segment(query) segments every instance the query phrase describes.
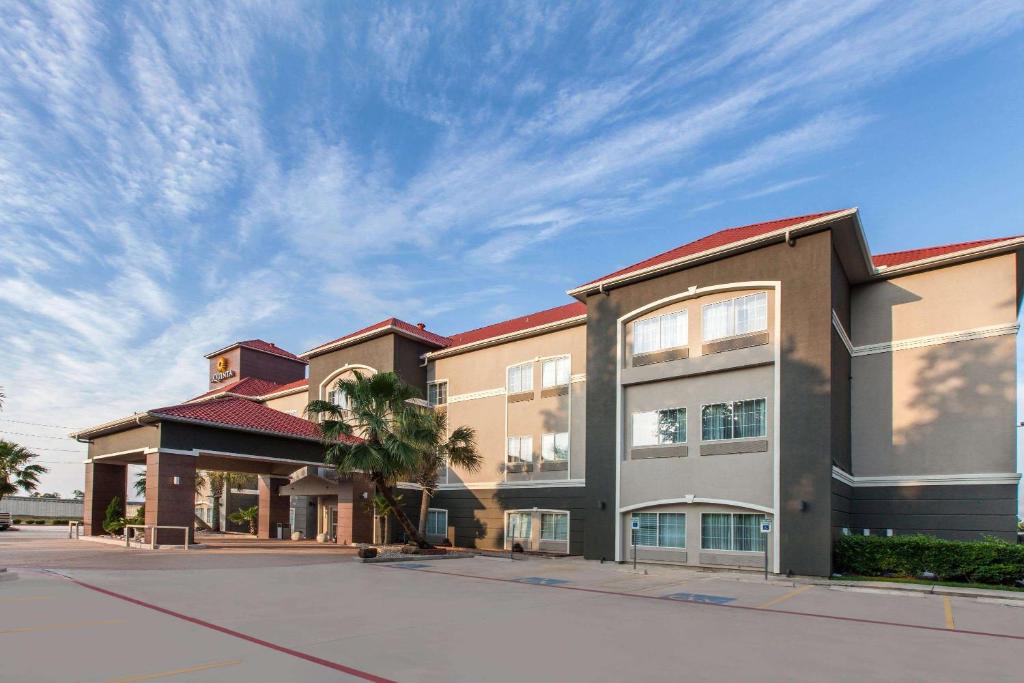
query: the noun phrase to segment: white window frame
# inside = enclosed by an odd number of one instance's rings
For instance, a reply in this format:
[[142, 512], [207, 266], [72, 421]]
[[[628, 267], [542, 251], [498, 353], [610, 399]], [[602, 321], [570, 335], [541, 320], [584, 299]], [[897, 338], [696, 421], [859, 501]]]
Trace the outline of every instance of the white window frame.
[[[504, 521], [504, 536], [506, 541], [532, 541], [533, 525], [533, 514], [535, 511], [531, 509], [517, 509], [515, 510], [509, 510], [505, 512]], [[530, 534], [526, 536], [516, 536], [514, 537], [510, 535], [510, 526], [512, 515], [526, 515], [530, 517]], [[521, 533], [521, 529], [517, 529], [517, 533]]]
[[[506, 390], [507, 394], [517, 394], [533, 391], [533, 372], [534, 361], [528, 361], [509, 366], [506, 371]], [[512, 375], [513, 371], [518, 371], [518, 382], [515, 386], [512, 381]], [[528, 368], [528, 371], [524, 372], [524, 368]]]
[[[683, 348], [688, 347], [688, 332], [689, 326], [688, 309], [684, 308], [679, 310], [638, 319], [632, 322], [632, 339], [631, 343], [632, 355], [639, 355], [657, 352], [670, 349]], [[683, 336], [682, 343], [669, 345], [664, 344], [664, 330], [665, 318], [682, 316], [685, 320], [683, 327]], [[656, 322], [656, 341], [651, 349], [637, 350], [637, 325], [643, 323], [653, 323]]]
[[[506, 438], [506, 464], [527, 463], [533, 463], [533, 442], [532, 435], [513, 435]], [[525, 461], [522, 457], [522, 450], [524, 442], [529, 442], [530, 448], [529, 459]], [[512, 460], [512, 441], [516, 441], [516, 460]]]
[[[646, 514], [653, 514], [656, 516], [655, 537], [656, 543], [660, 543], [661, 516], [665, 514], [682, 515], [684, 520], [683, 533], [683, 547], [674, 546], [648, 545], [637, 544], [636, 548], [651, 550], [681, 551], [685, 551], [687, 547], [688, 522], [689, 524], [688, 513], [684, 512], [671, 511], [661, 512], [652, 512], [648, 510], [635, 510], [631, 511], [627, 519], [632, 521], [633, 515]], [[632, 530], [630, 527], [630, 544], [632, 545]]]
[[[538, 540], [556, 543], [564, 542], [568, 545], [569, 539], [569, 527], [571, 519], [568, 511], [541, 510], [543, 511], [538, 511], [540, 519], [540, 523]], [[564, 539], [544, 538], [544, 532], [543, 519], [544, 515], [556, 515], [565, 517], [565, 527], [566, 533]]]
[[[542, 387], [543, 389], [563, 386], [567, 386], [571, 381], [571, 358], [569, 354], [545, 358], [541, 360]], [[550, 363], [554, 365], [554, 382], [549, 384], [546, 370]], [[559, 372], [560, 367], [564, 367], [564, 373]]]
[[[764, 332], [768, 330], [768, 294], [765, 290], [746, 294], [701, 305], [701, 333], [703, 342], [710, 342]], [[741, 332], [737, 332], [737, 302], [741, 300], [756, 298], [764, 301], [764, 323], [762, 327]], [[706, 321], [707, 309], [716, 306], [725, 306], [729, 306], [729, 318], [727, 322], [728, 329], [724, 335], [712, 337], [708, 335]]]
[[[735, 547], [734, 521], [731, 518], [738, 515], [746, 515], [759, 516], [763, 519], [770, 519], [769, 515], [763, 512], [702, 512], [700, 515], [700, 535], [701, 537], [699, 550], [705, 550], [713, 552], [718, 552], [744, 554], [751, 554], [764, 555], [764, 549], [756, 550], [740, 550], [730, 549], [704, 548], [704, 527], [703, 522], [704, 516], [712, 514], [719, 515], [730, 515], [730, 544]], [[766, 546], [769, 540], [765, 537], [770, 534], [762, 534], [759, 529], [758, 532], [763, 542]]]
[[[570, 431], [556, 433], [552, 432], [542, 434], [541, 443], [541, 460], [547, 462], [566, 462], [569, 460], [570, 442]], [[564, 452], [564, 457], [558, 457], [558, 437], [564, 436], [565, 443]], [[550, 436], [551, 444], [551, 457], [548, 457], [547, 444]]]
[[[441, 379], [428, 382], [427, 385], [427, 400], [430, 405], [434, 406], [447, 405], [448, 399], [448, 379]], [[431, 387], [437, 387], [444, 384], [444, 392], [445, 398], [444, 402], [436, 403], [430, 401], [430, 393]]]
[[[439, 508], [428, 508], [428, 517], [426, 529], [427, 535], [436, 536], [447, 537], [448, 533], [448, 510]], [[431, 534], [429, 530], [430, 524], [430, 513], [443, 513], [444, 517], [444, 522], [443, 526], [444, 532], [440, 534]]]
[[[654, 448], [668, 446], [675, 446], [688, 443], [688, 416], [686, 407], [682, 406], [646, 411], [636, 411], [630, 414], [630, 448]], [[682, 411], [683, 415], [682, 423], [683, 427], [683, 440], [672, 442], [660, 442], [661, 435], [656, 433], [655, 438], [659, 441], [651, 444], [638, 444], [634, 441], [636, 437], [635, 420], [636, 415], [650, 414], [652, 413], [657, 414], [670, 410], [678, 410]]]
[[[768, 428], [768, 405], [766, 396], [732, 400], [718, 401], [706, 404], [701, 404], [700, 415], [701, 443], [707, 443], [731, 442], [758, 439], [766, 439]], [[710, 406], [728, 404], [734, 404], [749, 401], [759, 401], [764, 401], [765, 408], [762, 423], [764, 430], [763, 434], [755, 436], [734, 437], [719, 439], [704, 439], [703, 419], [704, 409]]]

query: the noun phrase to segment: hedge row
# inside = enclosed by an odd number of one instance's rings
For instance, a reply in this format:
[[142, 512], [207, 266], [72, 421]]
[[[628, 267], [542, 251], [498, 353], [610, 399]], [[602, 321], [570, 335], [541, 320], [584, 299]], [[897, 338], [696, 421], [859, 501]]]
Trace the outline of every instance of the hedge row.
[[940, 580], [1012, 585], [1017, 579], [1024, 579], [1024, 546], [996, 540], [970, 541], [951, 541], [923, 535], [895, 536], [891, 537], [850, 535], [839, 537], [834, 546], [834, 565], [837, 572], [867, 576], [919, 577], [923, 572], [932, 572]]

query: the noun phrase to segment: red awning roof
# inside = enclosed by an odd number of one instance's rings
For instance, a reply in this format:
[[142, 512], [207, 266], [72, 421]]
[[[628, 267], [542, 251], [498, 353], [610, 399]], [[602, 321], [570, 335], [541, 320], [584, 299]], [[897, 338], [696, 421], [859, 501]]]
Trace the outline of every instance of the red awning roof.
[[718, 249], [756, 237], [803, 223], [842, 212], [841, 210], [780, 219], [720, 230], [711, 234], [628, 266], [586, 283], [579, 287], [584, 287], [608, 280], [617, 279], [635, 272], [712, 250]]
[[189, 422], [217, 427], [224, 427], [289, 437], [320, 441], [321, 435], [320, 426], [311, 421], [270, 408], [260, 403], [242, 398], [228, 397], [223, 399], [163, 407], [148, 411], [153, 417]]
[[1014, 239], [1018, 239], [1022, 236], [1007, 237], [981, 240], [915, 249], [876, 255], [872, 257], [873, 264], [877, 267], [892, 267], [932, 258], [956, 253]]
[[574, 302], [568, 304], [519, 317], [456, 334], [450, 337], [451, 347], [455, 347], [483, 341], [576, 317], [586, 315], [587, 307], [584, 303]]

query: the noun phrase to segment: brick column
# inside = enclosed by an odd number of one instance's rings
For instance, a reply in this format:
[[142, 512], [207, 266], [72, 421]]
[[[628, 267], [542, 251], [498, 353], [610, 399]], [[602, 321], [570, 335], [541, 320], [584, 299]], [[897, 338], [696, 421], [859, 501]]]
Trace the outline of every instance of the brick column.
[[[162, 453], [148, 453], [146, 464], [146, 481], [145, 524], [151, 525], [189, 526], [189, 543], [194, 542], [195, 492], [196, 457], [189, 455]], [[158, 544], [183, 544], [185, 533], [177, 529], [171, 530], [158, 530], [156, 540]]]
[[260, 475], [258, 487], [258, 502], [259, 512], [257, 537], [263, 539], [277, 538], [277, 524], [289, 524], [289, 497], [279, 494], [280, 485], [287, 484], [287, 479], [271, 477], [266, 475]]
[[83, 509], [84, 534], [94, 536], [105, 535], [103, 524], [106, 508], [115, 496], [120, 498], [122, 503], [122, 512], [126, 496], [127, 469], [124, 464], [86, 463]]

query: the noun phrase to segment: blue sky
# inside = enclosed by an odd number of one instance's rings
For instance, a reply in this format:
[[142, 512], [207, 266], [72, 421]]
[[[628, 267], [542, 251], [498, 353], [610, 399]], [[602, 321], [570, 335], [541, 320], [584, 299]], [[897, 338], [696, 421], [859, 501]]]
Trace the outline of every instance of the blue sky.
[[205, 353], [236, 339], [261, 337], [297, 352], [392, 314], [447, 334], [566, 302], [565, 289], [715, 229], [784, 216], [859, 205], [871, 248], [877, 252], [1024, 232], [1024, 40], [1024, 6], [1019, 2], [816, 1], [760, 4], [702, 3], [204, 3], [0, 4], [0, 383], [9, 395], [0, 428], [39, 451], [54, 470], [45, 487], [69, 492], [82, 481], [77, 446], [60, 438], [65, 430], [185, 398], [204, 389]]

